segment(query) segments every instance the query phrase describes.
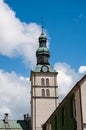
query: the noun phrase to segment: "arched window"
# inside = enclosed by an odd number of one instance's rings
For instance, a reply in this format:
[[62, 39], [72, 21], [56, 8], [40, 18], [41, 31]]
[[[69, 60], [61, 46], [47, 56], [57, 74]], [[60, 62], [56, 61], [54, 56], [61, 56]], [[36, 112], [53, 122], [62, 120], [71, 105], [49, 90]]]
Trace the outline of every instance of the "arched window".
[[42, 96], [45, 96], [45, 91], [46, 90], [42, 89]]
[[46, 82], [46, 86], [49, 86], [49, 79], [47, 77]]
[[50, 92], [48, 88], [46, 91], [46, 96], [50, 97], [48, 96], [50, 96]]
[[42, 78], [41, 81], [41, 85], [44, 86], [45, 84], [44, 78]]

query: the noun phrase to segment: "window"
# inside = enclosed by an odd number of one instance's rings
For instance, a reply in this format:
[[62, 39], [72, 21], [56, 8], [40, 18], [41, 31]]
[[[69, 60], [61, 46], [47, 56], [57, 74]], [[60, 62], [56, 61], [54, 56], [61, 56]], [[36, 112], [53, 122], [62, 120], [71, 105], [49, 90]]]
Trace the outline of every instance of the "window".
[[57, 115], [55, 115], [55, 126], [56, 130], [57, 130]]
[[50, 92], [48, 88], [46, 91], [46, 96], [50, 97], [48, 96], [50, 96]]
[[41, 80], [41, 85], [44, 86], [45, 85], [45, 81], [43, 77]]
[[64, 122], [65, 114], [64, 106], [62, 109], [62, 126], [64, 126]]
[[71, 110], [72, 108], [71, 113], [72, 117], [76, 117], [76, 105], [75, 100], [75, 96], [71, 98]]
[[45, 96], [45, 91], [46, 90], [42, 89], [42, 96]]
[[49, 79], [47, 77], [46, 82], [46, 86], [49, 86]]
[[74, 96], [73, 103], [73, 116], [76, 117], [76, 107], [75, 98]]

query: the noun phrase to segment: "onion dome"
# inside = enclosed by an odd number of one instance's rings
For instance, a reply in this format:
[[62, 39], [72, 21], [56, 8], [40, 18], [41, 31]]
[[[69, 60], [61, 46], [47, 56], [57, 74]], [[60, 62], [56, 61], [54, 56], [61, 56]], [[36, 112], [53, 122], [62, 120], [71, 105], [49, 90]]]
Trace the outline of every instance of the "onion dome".
[[36, 56], [43, 54], [45, 54], [50, 56], [50, 52], [49, 52], [48, 48], [44, 47], [39, 47], [36, 52]]
[[39, 42], [45, 42], [46, 44], [47, 40], [47, 39], [43, 32], [42, 32], [39, 38]]

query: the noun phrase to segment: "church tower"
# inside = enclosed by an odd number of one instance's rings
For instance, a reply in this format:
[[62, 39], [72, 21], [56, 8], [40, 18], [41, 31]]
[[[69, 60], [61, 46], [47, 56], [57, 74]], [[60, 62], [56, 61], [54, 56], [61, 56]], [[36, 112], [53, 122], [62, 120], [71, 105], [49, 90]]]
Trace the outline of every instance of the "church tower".
[[37, 64], [34, 70], [31, 71], [31, 79], [30, 77], [31, 83], [31, 114], [32, 126], [32, 130], [42, 130], [42, 125], [49, 117], [55, 109], [56, 108], [58, 104], [57, 99], [58, 98], [57, 91], [58, 86], [57, 83], [57, 73], [51, 66], [49, 62], [50, 53], [46, 45], [47, 41], [47, 39], [43, 31], [43, 29], [42, 28], [42, 32], [39, 38], [39, 47], [36, 52], [37, 62]]

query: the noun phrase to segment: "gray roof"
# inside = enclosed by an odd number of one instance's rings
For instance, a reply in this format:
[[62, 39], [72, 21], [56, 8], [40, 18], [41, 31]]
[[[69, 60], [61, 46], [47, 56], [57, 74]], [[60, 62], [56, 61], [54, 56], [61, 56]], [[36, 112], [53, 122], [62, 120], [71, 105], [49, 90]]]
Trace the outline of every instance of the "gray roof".
[[[34, 70], [31, 71], [33, 72], [41, 72], [41, 67], [44, 65], [37, 65]], [[56, 72], [57, 74], [56, 70], [55, 70], [49, 65], [45, 65], [48, 66], [49, 70], [49, 72]]]
[[5, 123], [4, 120], [0, 120], [0, 129], [6, 130], [7, 129], [13, 130], [11, 129], [19, 130], [17, 129], [22, 130], [31, 130], [31, 125], [29, 119], [28, 121], [22, 120], [9, 120], [8, 123]]

